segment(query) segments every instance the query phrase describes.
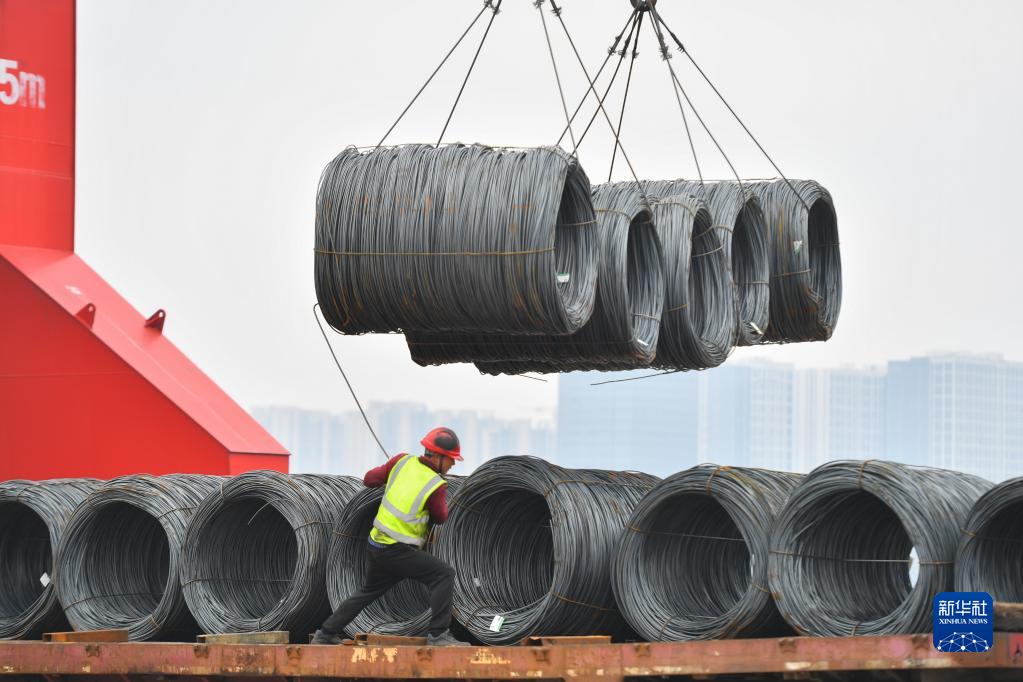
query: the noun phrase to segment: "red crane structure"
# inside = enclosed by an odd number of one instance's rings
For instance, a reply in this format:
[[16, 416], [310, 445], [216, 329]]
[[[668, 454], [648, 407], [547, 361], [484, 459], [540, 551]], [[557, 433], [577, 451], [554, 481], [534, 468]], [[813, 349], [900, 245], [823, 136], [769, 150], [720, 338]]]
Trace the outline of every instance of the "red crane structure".
[[289, 452], [163, 335], [164, 310], [144, 317], [74, 252], [75, 88], [75, 0], [0, 0], [0, 480], [87, 476], [105, 478], [132, 473], [202, 473], [231, 475], [254, 469], [287, 471]]

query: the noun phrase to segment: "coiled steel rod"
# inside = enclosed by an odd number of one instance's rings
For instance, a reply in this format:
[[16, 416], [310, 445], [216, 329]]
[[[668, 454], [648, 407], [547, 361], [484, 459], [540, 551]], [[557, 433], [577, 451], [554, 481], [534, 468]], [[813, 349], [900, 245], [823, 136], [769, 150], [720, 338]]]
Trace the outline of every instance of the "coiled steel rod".
[[667, 292], [655, 365], [667, 369], [694, 370], [718, 366], [726, 360], [736, 341], [736, 310], [729, 263], [723, 241], [703, 199], [677, 190], [672, 182], [646, 182], [643, 189], [653, 203], [654, 222], [660, 239], [666, 265]]
[[780, 635], [791, 631], [774, 606], [768, 587], [769, 534], [774, 519], [801, 476], [795, 474], [708, 464], [697, 466], [661, 480], [635, 507], [612, 563], [612, 579], [617, 602], [628, 623], [644, 638], [651, 641], [670, 641]]
[[708, 182], [702, 185], [698, 182], [681, 180], [669, 183], [659, 182], [647, 183], [651, 190], [668, 188], [673, 191], [706, 201], [717, 235], [721, 239], [735, 294], [737, 333], [737, 344], [742, 346], [758, 344], [768, 328], [769, 317], [770, 251], [766, 220], [760, 198], [746, 185], [731, 181]]
[[67, 629], [68, 625], [57, 597], [56, 586], [53, 581], [55, 571], [53, 558], [67, 522], [73, 511], [100, 482], [89, 479], [56, 479], [42, 482], [15, 480], [0, 483], [0, 639], [21, 639], [36, 638], [45, 632]]
[[287, 630], [295, 642], [303, 641], [330, 613], [326, 592], [325, 569], [332, 528], [349, 502], [362, 487], [361, 480], [346, 476], [286, 475], [271, 471], [255, 471], [225, 480], [201, 502], [189, 526], [182, 561], [181, 581], [188, 606], [205, 633], [218, 633]]
[[[883, 635], [922, 632], [930, 628], [933, 596], [953, 588], [953, 565], [960, 531], [973, 504], [993, 484], [983, 479], [962, 473], [872, 460], [831, 462], [815, 469], [793, 490], [773, 529], [768, 581], [780, 612], [799, 634], [824, 636]], [[910, 578], [914, 549], [919, 570], [915, 583]]]
[[973, 506], [961, 533], [955, 564], [955, 590], [960, 591], [975, 591], [988, 592], [996, 601], [1023, 602], [1023, 496], [1023, 478], [1014, 478], [996, 485], [981, 496]]
[[127, 629], [131, 640], [159, 639], [185, 641], [195, 635], [197, 629], [183, 599], [179, 580], [180, 558], [188, 520], [205, 495], [215, 488], [219, 479], [210, 476], [190, 475], [153, 476], [139, 475], [113, 479], [93, 491], [75, 510], [68, 523], [57, 552], [55, 577], [59, 596], [69, 622], [76, 630]]
[[[350, 595], [361, 587], [366, 571], [368, 537], [383, 495], [383, 487], [365, 488], [352, 498], [334, 530], [327, 565], [327, 590], [331, 606], [334, 610]], [[428, 590], [419, 581], [403, 580], [362, 611], [345, 630], [349, 637], [359, 633], [371, 633], [402, 636], [423, 636], [428, 629], [431, 615]], [[449, 506], [464, 477], [445, 476], [447, 483], [447, 499]], [[452, 621], [452, 629], [457, 633], [459, 626]], [[425, 550], [432, 551], [432, 537]], [[434, 527], [433, 532], [438, 532], [443, 527]]]
[[576, 334], [559, 336], [483, 334], [406, 333], [412, 359], [420, 365], [473, 361], [516, 361], [526, 367], [523, 371], [555, 372], [579, 369], [600, 369], [608, 362], [632, 368], [648, 366], [655, 356], [665, 292], [662, 259], [659, 241], [652, 226], [649, 208], [635, 184], [596, 185], [593, 196], [601, 248], [596, 305], [589, 321]]
[[449, 563], [456, 571], [455, 598], [456, 618], [478, 639], [487, 644], [509, 644], [529, 635], [608, 634], [620, 639], [632, 633], [616, 609], [610, 579], [610, 561], [631, 510], [658, 479], [641, 473], [564, 469], [534, 457], [501, 457], [486, 462], [464, 481], [452, 504], [451, 513], [436, 542], [435, 554]]
[[410, 145], [362, 152], [349, 147], [328, 164], [321, 176], [317, 200], [315, 280], [318, 301], [329, 324], [339, 332], [353, 334], [410, 330], [566, 334], [577, 331], [590, 317], [594, 305], [598, 243], [588, 178], [574, 157], [557, 148], [505, 149], [456, 145], [447, 146]]
[[763, 203], [771, 240], [770, 323], [764, 340], [774, 342], [821, 341], [830, 339], [839, 316], [842, 297], [841, 261], [836, 213], [830, 193], [818, 183], [808, 180], [777, 181], [748, 183]]

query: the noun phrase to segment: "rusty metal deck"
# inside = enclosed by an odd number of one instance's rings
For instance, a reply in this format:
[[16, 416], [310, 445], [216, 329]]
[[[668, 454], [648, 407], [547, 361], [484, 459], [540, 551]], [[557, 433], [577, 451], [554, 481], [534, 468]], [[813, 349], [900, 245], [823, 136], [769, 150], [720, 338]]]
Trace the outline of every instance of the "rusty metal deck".
[[50, 681], [60, 676], [116, 676], [123, 680], [133, 677], [175, 676], [211, 679], [228, 677], [271, 678], [510, 679], [527, 678], [550, 679], [619, 680], [627, 676], [706, 676], [768, 673], [799, 673], [869, 671], [971, 671], [965, 679], [983, 679], [987, 674], [980, 671], [1000, 671], [998, 679], [1023, 679], [1023, 633], [997, 633], [994, 647], [987, 653], [946, 654], [933, 650], [929, 635], [828, 638], [790, 638], [669, 643], [606, 644], [566, 644], [547, 646], [440, 648], [409, 646], [342, 646], [157, 643], [69, 643], [13, 642], [0, 643], [0, 676], [41, 676]]

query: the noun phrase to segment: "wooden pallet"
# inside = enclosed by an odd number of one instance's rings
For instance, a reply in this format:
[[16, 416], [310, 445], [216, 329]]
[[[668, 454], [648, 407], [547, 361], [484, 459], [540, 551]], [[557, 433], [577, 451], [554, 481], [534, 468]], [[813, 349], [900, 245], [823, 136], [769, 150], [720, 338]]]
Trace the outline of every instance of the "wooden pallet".
[[44, 642], [83, 643], [104, 643], [129, 642], [129, 634], [127, 629], [114, 629], [112, 630], [78, 631], [68, 632], [64, 632], [44, 633], [42, 638]]

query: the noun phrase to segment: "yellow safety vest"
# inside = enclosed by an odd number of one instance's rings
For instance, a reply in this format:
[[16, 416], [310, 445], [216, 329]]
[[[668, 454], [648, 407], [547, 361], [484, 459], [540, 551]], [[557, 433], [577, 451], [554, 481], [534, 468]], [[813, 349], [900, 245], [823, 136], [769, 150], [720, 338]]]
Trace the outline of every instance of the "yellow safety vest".
[[382, 499], [370, 533], [370, 539], [377, 544], [405, 543], [419, 547], [425, 544], [429, 526], [429, 513], [425, 509], [429, 496], [446, 482], [443, 478], [413, 455], [406, 455], [398, 461], [389, 474]]

